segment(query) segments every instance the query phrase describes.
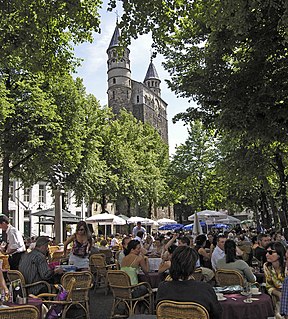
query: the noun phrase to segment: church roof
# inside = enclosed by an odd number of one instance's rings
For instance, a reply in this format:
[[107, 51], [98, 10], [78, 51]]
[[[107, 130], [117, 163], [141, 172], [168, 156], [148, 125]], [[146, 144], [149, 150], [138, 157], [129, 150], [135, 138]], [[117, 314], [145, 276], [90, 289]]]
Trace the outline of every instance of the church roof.
[[114, 47], [114, 46], [118, 46], [119, 44], [120, 31], [117, 25], [116, 25], [112, 38], [109, 45], [108, 49]]
[[152, 61], [151, 61], [148, 68], [144, 81], [148, 80], [149, 79], [157, 79], [161, 80], [160, 79], [157, 72], [155, 67]]

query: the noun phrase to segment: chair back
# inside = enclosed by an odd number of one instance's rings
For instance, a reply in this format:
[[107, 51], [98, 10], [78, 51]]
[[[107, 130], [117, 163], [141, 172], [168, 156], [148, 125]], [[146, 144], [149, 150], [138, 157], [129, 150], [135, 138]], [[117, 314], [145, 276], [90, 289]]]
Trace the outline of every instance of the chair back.
[[203, 277], [202, 270], [201, 268], [197, 268], [197, 270], [196, 268], [192, 275], [194, 277], [195, 281], [203, 281], [204, 275]]
[[51, 253], [51, 262], [61, 262], [62, 259], [65, 259], [63, 258], [63, 254], [64, 252], [62, 251], [53, 251], [55, 252]]
[[244, 279], [243, 277], [238, 271], [234, 270], [222, 269], [218, 269], [215, 274], [216, 280], [216, 281], [220, 286], [224, 286], [239, 285], [243, 287], [244, 285]]
[[116, 297], [127, 298], [132, 298], [132, 288], [130, 279], [129, 275], [125, 272], [121, 270], [109, 270], [107, 273], [108, 282], [113, 294], [114, 298]]
[[35, 306], [29, 305], [23, 305], [19, 306], [6, 308], [0, 308], [0, 318], [5, 319], [38, 319], [40, 318], [40, 314], [38, 310]]
[[7, 277], [9, 282], [15, 281], [16, 280], [20, 280], [22, 288], [23, 293], [23, 297], [27, 297], [26, 284], [25, 279], [23, 275], [20, 271], [16, 270], [8, 270], [7, 273]]
[[74, 278], [75, 282], [72, 289], [70, 289], [70, 299], [74, 302], [81, 302], [88, 301], [89, 299], [89, 289], [92, 287], [93, 277], [90, 271], [82, 271], [80, 272], [68, 272], [63, 275], [61, 279], [61, 283], [66, 290], [69, 290], [69, 285], [71, 285], [71, 279]]
[[112, 251], [109, 249], [99, 249], [99, 254], [103, 254], [104, 255], [106, 260], [106, 264], [110, 264], [114, 262], [115, 261], [111, 259], [114, 259], [112, 258], [113, 256]]
[[174, 318], [181, 319], [209, 319], [209, 314], [205, 307], [197, 303], [193, 302], [179, 302], [168, 300], [164, 300], [160, 302], [159, 302], [157, 306], [156, 311], [157, 319], [176, 319]]

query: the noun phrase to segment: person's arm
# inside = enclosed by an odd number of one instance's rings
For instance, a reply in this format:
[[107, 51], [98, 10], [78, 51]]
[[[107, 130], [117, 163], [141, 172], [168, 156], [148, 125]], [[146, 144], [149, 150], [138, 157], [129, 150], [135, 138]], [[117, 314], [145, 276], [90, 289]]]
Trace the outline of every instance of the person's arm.
[[280, 306], [280, 313], [282, 316], [286, 316], [283, 318], [287, 319], [288, 317], [288, 277], [286, 277], [284, 281], [282, 286], [282, 290]]
[[64, 257], [66, 257], [67, 253], [67, 247], [74, 239], [75, 241], [75, 237], [77, 236], [73, 235], [69, 237], [64, 243]]
[[243, 271], [245, 276], [248, 282], [252, 283], [256, 282], [256, 277], [253, 273], [251, 269], [248, 264], [244, 261], [243, 262], [243, 266], [244, 264]]
[[9, 294], [9, 291], [6, 285], [6, 284], [3, 274], [2, 270], [0, 270], [0, 285], [1, 289], [3, 289], [5, 293], [5, 295]]
[[169, 269], [170, 269], [171, 265], [171, 261], [170, 260], [166, 260], [168, 261], [161, 262], [160, 267], [159, 265], [158, 273], [162, 273]]
[[148, 257], [146, 256], [142, 257], [140, 256], [141, 259], [139, 260], [139, 264], [141, 268], [145, 274], [149, 272], [149, 268]]
[[179, 236], [180, 235], [176, 233], [174, 234], [173, 234], [172, 238], [168, 241], [164, 247], [164, 251], [168, 250], [168, 249], [175, 241]]
[[205, 249], [201, 247], [198, 251], [198, 254], [203, 256], [206, 260], [210, 260], [211, 258], [211, 257], [210, 253], [207, 253]]

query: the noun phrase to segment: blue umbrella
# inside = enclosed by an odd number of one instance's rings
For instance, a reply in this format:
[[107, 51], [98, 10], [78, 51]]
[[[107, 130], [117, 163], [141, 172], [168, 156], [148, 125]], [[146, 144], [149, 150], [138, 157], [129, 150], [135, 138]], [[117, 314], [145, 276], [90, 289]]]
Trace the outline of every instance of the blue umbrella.
[[169, 224], [161, 226], [157, 229], [160, 230], [178, 230], [183, 228], [183, 225], [181, 224]]
[[218, 228], [228, 228], [229, 226], [225, 224], [214, 224], [213, 227]]
[[[189, 230], [193, 230], [193, 225], [195, 224], [191, 223], [193, 224], [189, 224], [184, 226], [184, 230], [189, 231]], [[200, 223], [201, 227], [206, 227], [206, 223], [202, 221]]]

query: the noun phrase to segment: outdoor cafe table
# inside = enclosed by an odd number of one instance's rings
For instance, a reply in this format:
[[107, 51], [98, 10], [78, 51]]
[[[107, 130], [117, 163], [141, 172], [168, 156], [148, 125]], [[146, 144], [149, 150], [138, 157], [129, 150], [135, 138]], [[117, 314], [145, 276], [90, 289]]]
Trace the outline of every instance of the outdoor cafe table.
[[[39, 319], [43, 318], [42, 317], [42, 300], [38, 298], [34, 298], [28, 297], [28, 302], [25, 304], [18, 304], [10, 302], [4, 302], [4, 305], [11, 307], [19, 306], [19, 307], [27, 305], [31, 305], [36, 307], [39, 311]], [[19, 319], [21, 319], [20, 316]]]
[[148, 272], [147, 274], [141, 273], [138, 274], [138, 281], [141, 282], [147, 282], [150, 284], [151, 288], [158, 288], [159, 285], [161, 281], [163, 281], [166, 275], [167, 274], [155, 272]]
[[274, 317], [274, 312], [272, 302], [270, 296], [264, 293], [260, 294], [262, 295], [252, 296], [253, 303], [245, 303], [244, 300], [248, 298], [240, 294], [225, 294], [224, 297], [228, 299], [220, 302], [223, 310], [222, 319], [266, 319], [269, 317]]

